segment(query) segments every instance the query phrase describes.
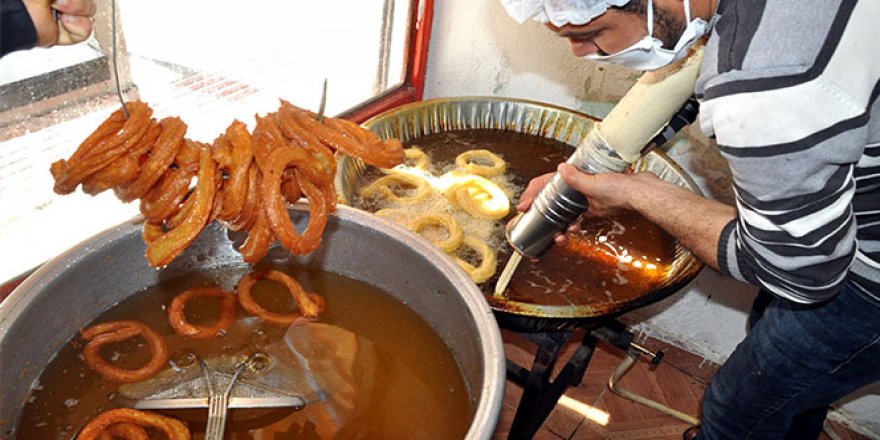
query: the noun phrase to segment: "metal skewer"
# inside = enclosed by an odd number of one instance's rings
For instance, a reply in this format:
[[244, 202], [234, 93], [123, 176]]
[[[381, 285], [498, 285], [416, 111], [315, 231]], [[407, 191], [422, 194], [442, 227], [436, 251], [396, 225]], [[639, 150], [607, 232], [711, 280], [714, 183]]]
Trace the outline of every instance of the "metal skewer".
[[324, 114], [325, 110], [327, 93], [327, 82], [328, 84], [327, 78], [325, 78], [323, 84], [322, 96], [320, 101], [318, 113], [316, 118], [319, 123], [323, 123]]
[[130, 114], [128, 110], [122, 93], [119, 79], [119, 75], [117, 59], [117, 35], [116, 4], [116, 0], [111, 0], [111, 16], [112, 52], [112, 56], [114, 75], [115, 84], [118, 97], [122, 106], [122, 109], [126, 120], [129, 118]]

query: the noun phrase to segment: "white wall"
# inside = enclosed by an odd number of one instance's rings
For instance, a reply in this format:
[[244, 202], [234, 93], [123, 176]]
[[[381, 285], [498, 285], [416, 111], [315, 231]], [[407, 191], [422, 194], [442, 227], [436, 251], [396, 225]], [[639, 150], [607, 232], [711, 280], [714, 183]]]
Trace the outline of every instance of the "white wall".
[[[567, 42], [554, 36], [541, 25], [534, 23], [519, 25], [507, 16], [498, 0], [444, 0], [436, 2], [433, 32], [429, 55], [425, 98], [460, 96], [497, 96], [521, 98], [551, 103], [603, 117], [639, 76], [626, 69], [600, 66], [578, 59], [570, 53]], [[680, 293], [631, 315], [641, 321], [636, 327], [651, 335], [683, 347], [715, 362], [723, 362], [745, 335], [746, 316], [757, 289], [706, 269]], [[724, 201], [731, 201], [730, 176], [726, 164], [712, 144], [693, 127], [693, 136], [680, 138], [668, 151], [691, 174], [706, 194]], [[846, 404], [834, 417], [852, 425], [859, 431], [880, 439], [880, 396], [865, 389], [866, 395]]]

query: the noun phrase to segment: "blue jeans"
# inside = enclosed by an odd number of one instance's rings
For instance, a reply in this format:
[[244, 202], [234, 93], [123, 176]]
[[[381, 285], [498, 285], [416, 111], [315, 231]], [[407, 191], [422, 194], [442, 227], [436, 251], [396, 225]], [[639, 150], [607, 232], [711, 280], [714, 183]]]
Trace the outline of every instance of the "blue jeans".
[[700, 432], [697, 438], [701, 440], [789, 439], [810, 440], [818, 438], [829, 405], [859, 388], [880, 380], [880, 305], [861, 296], [848, 282], [836, 297], [822, 304], [802, 305], [761, 292], [752, 315], [755, 319], [750, 331], [712, 380], [704, 396]]

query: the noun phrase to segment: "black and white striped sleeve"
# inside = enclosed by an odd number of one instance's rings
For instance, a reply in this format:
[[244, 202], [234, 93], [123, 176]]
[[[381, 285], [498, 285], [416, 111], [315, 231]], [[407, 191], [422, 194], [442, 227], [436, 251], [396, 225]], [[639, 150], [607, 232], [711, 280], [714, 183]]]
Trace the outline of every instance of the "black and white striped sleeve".
[[[824, 41], [809, 65], [793, 66], [771, 66], [758, 69], [745, 68], [716, 74], [704, 90], [701, 108], [701, 127], [714, 137], [732, 170], [738, 215], [723, 231], [718, 250], [719, 265], [722, 272], [751, 283], [796, 302], [807, 303], [823, 301], [835, 295], [846, 278], [858, 250], [856, 213], [852, 203], [857, 194], [857, 166], [870, 141], [871, 108], [878, 94], [879, 63], [865, 60], [866, 56], [876, 57], [880, 50], [877, 43], [865, 43], [866, 32], [877, 17], [876, 2], [844, 2], [824, 34]], [[751, 42], [750, 50], [774, 50], [760, 47], [760, 37]]]

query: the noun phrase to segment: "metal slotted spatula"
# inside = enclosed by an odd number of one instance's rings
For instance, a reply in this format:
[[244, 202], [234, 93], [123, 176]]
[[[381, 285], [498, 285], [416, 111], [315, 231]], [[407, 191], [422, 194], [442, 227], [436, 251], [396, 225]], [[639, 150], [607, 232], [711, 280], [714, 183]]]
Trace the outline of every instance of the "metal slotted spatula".
[[335, 424], [341, 426], [355, 419], [362, 404], [369, 399], [369, 391], [360, 385], [374, 382], [379, 358], [376, 345], [350, 331], [330, 324], [307, 322], [291, 326], [280, 339], [256, 350], [250, 348], [231, 354], [223, 354], [203, 360], [191, 352], [173, 356], [172, 367], [143, 382], [121, 385], [114, 400], [119, 405], [152, 410], [178, 410], [171, 415], [198, 423], [205, 420], [205, 409], [209, 409], [208, 426], [215, 431], [222, 431], [224, 425], [223, 412], [230, 408], [230, 423], [264, 426], [261, 421], [278, 416], [282, 418], [292, 410], [319, 403], [333, 414]]
[[210, 409], [212, 396], [225, 395], [226, 407], [232, 409], [299, 408], [322, 399], [322, 392], [311, 387], [309, 379], [310, 372], [302, 370], [299, 366], [276, 362], [270, 353], [241, 353], [230, 356], [224, 355], [205, 360], [190, 352], [179, 355], [172, 362], [173, 367], [144, 382], [124, 385], [119, 388], [118, 398], [137, 409], [160, 410], [191, 409]]

